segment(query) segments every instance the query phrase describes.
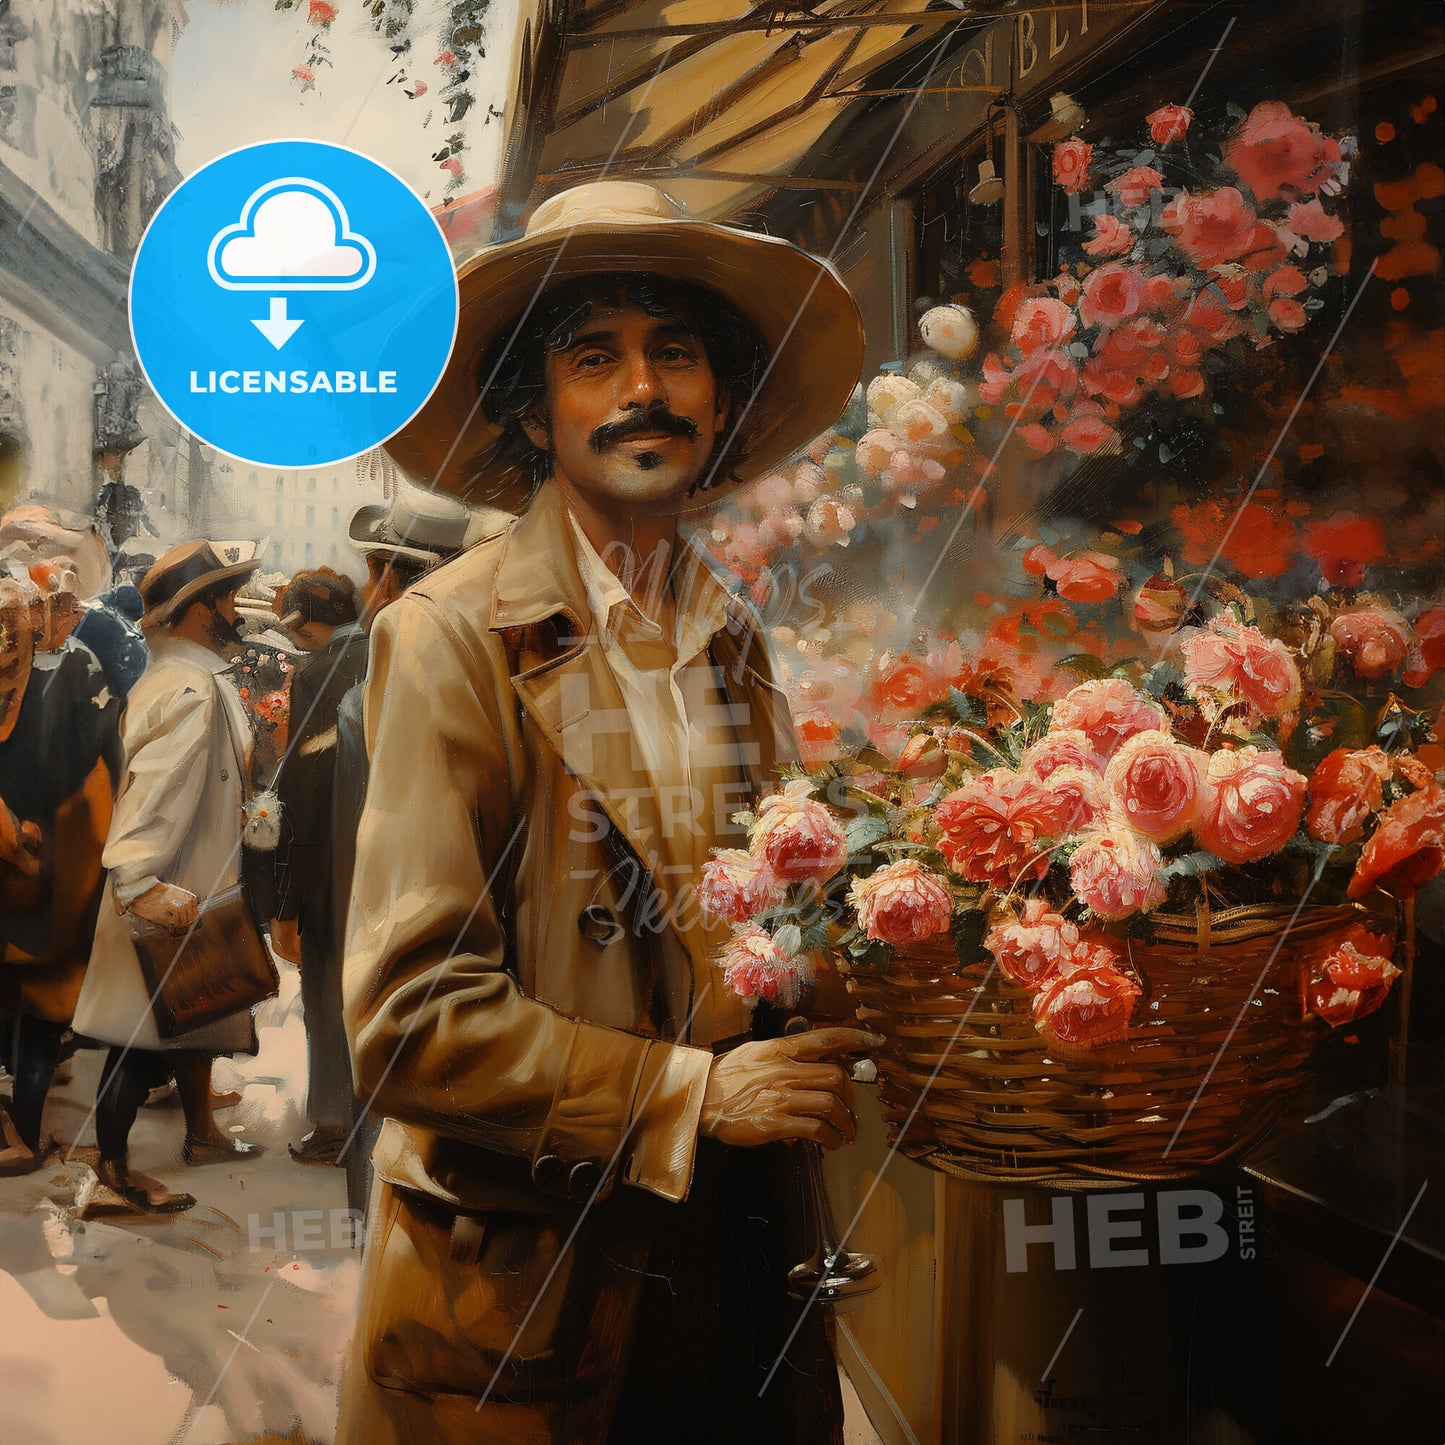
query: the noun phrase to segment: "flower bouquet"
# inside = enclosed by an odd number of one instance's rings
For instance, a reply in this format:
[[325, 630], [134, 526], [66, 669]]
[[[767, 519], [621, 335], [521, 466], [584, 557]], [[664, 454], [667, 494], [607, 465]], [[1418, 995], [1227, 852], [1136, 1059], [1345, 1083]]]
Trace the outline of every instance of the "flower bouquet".
[[[1187, 1176], [1251, 1146], [1275, 1120], [1319, 1040], [1381, 1008], [1408, 966], [1394, 910], [1445, 865], [1445, 795], [1431, 768], [1441, 755], [1426, 717], [1381, 688], [1389, 664], [1408, 665], [1411, 625], [1355, 597], [1333, 607], [1322, 598], [1303, 637], [1298, 616], [1279, 609], [1272, 636], [1249, 598], [1228, 585], [1205, 607], [1167, 576], [1154, 576], [1126, 603], [1147, 622], [1164, 610], [1167, 639], [1155, 659], [1065, 658], [1087, 677], [1044, 702], [1023, 700], [968, 670], [921, 708], [894, 753], [869, 743], [810, 769], [800, 766], [749, 816], [750, 848], [717, 854], [699, 886], [703, 907], [735, 925], [722, 965], [726, 984], [745, 998], [791, 1003], [824, 949], [840, 964], [863, 1022], [889, 1039], [879, 1063], [881, 1100], [906, 1152], [972, 1177], [1075, 1183]], [[1334, 685], [1345, 670], [1372, 680], [1363, 700]]]

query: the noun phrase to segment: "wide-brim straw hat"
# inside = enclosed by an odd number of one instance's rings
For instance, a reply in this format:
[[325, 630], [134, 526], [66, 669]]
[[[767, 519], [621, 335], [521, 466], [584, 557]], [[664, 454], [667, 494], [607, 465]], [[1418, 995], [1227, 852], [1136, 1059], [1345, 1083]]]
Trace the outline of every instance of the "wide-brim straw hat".
[[195, 540], [171, 548], [155, 561], [140, 581], [139, 588], [145, 608], [140, 620], [141, 629], [152, 629], [180, 616], [198, 595], [225, 582], [235, 581], [237, 591], [245, 579], [260, 569], [255, 543], [214, 544], [205, 540]]
[[530, 495], [533, 479], [497, 457], [500, 430], [487, 420], [479, 403], [483, 362], [499, 339], [516, 334], [542, 294], [562, 282], [605, 273], [648, 272], [707, 288], [725, 298], [751, 323], [769, 357], [769, 370], [743, 417], [723, 467], [748, 482], [764, 475], [828, 430], [841, 415], [860, 378], [866, 344], [857, 304], [832, 266], [786, 241], [729, 226], [689, 219], [679, 205], [655, 187], [631, 181], [601, 181], [566, 190], [537, 207], [522, 237], [487, 249], [459, 269], [460, 319], [453, 354], [433, 395], [413, 420], [385, 444], [386, 450], [410, 475], [443, 491], [515, 510]]

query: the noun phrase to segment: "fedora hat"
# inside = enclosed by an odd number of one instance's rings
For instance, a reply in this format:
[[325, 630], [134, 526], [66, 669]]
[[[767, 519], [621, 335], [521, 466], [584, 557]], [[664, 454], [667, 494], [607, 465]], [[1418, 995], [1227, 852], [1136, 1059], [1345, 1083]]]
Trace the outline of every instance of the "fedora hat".
[[781, 239], [691, 218], [665, 192], [635, 181], [598, 181], [564, 191], [539, 205], [521, 238], [490, 247], [462, 266], [458, 274], [460, 317], [453, 354], [435, 392], [414, 419], [384, 445], [400, 467], [440, 489], [513, 508], [527, 500], [533, 479], [498, 459], [499, 432], [476, 403], [483, 383], [482, 362], [496, 342], [513, 334], [537, 297], [555, 284], [602, 273], [647, 272], [704, 287], [724, 297], [751, 323], [769, 357], [770, 371], [743, 418], [731, 454], [732, 468], [746, 481], [762, 476], [832, 426], [843, 411], [861, 375], [865, 342], [861, 317], [849, 291], [830, 264]]
[[428, 563], [444, 560], [493, 532], [508, 518], [494, 508], [471, 508], [453, 496], [402, 483], [390, 503], [364, 505], [352, 517], [348, 534], [354, 547], [364, 555], [377, 552]]
[[138, 587], [145, 608], [139, 623], [143, 629], [150, 629], [179, 617], [198, 595], [224, 582], [235, 581], [237, 591], [244, 580], [259, 569], [258, 544], [250, 542], [213, 543], [204, 539], [178, 544], [160, 556], [145, 573]]

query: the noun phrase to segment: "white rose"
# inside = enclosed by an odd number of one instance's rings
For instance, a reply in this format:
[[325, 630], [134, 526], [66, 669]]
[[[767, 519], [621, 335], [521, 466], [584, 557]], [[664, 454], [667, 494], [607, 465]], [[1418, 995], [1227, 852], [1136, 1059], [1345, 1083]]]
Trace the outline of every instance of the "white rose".
[[867, 401], [870, 412], [878, 417], [882, 425], [889, 426], [893, 415], [897, 408], [904, 403], [919, 398], [922, 393], [920, 387], [903, 375], [894, 373], [883, 373], [870, 381], [867, 392]]
[[922, 316], [918, 325], [924, 344], [950, 360], [964, 360], [976, 351], [979, 340], [979, 329], [973, 314], [963, 306], [945, 305], [932, 308]]

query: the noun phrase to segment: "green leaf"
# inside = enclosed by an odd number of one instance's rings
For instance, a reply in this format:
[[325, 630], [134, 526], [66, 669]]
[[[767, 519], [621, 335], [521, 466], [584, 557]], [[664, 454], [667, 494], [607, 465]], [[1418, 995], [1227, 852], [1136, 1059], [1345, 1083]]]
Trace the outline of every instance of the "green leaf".
[[955, 916], [952, 926], [952, 934], [955, 952], [960, 966], [966, 968], [984, 960], [988, 955], [983, 943], [988, 927], [988, 913], [979, 909], [969, 909]]
[[870, 848], [888, 835], [889, 827], [886, 817], [871, 814], [855, 817], [849, 821], [844, 830], [845, 840], [850, 857], [856, 855]]
[[1182, 673], [1170, 663], [1162, 662], [1150, 668], [1144, 675], [1141, 681], [1142, 688], [1157, 701], [1162, 701], [1172, 689], [1176, 698], [1185, 693], [1185, 679]]
[[1200, 850], [1183, 855], [1166, 865], [1160, 876], [1165, 883], [1180, 878], [1192, 878], [1216, 871], [1225, 866], [1224, 861], [1208, 851]]
[[1091, 653], [1081, 652], [1070, 655], [1059, 660], [1056, 666], [1087, 680], [1091, 680], [1105, 677], [1107, 670], [1105, 663]]
[[949, 694], [950, 703], [957, 720], [965, 726], [976, 727], [985, 726], [987, 721], [986, 709], [982, 701], [967, 694], [955, 687], [951, 687]]
[[779, 927], [773, 935], [773, 940], [775, 944], [783, 954], [790, 957], [797, 954], [803, 950], [803, 933], [801, 928], [796, 924], [789, 923]]

